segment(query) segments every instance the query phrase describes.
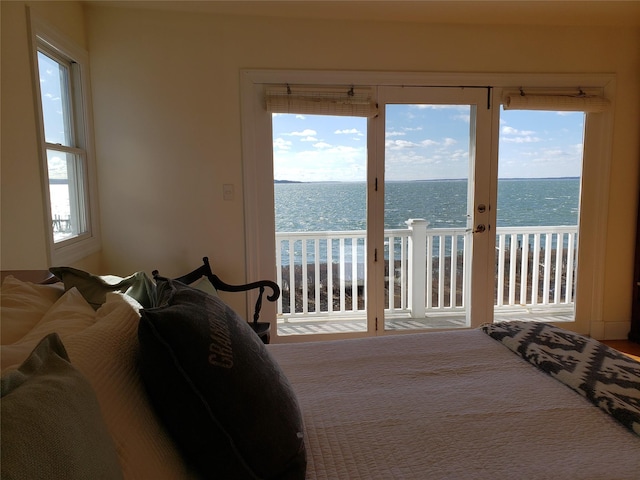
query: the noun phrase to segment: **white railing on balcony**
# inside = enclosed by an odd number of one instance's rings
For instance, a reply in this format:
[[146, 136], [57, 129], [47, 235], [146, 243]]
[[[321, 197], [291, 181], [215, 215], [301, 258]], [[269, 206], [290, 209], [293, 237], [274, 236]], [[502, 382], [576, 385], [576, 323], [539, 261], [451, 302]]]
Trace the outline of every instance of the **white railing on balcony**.
[[577, 226], [553, 226], [549, 227], [518, 227], [496, 228], [497, 268], [497, 285], [496, 292], [502, 292], [502, 295], [496, 294], [496, 307], [523, 305], [534, 307], [538, 305], [548, 306], [555, 305], [572, 305], [574, 300], [575, 267], [577, 256]]
[[[278, 303], [278, 315], [285, 319], [312, 317], [345, 317], [364, 314], [366, 302], [366, 235], [364, 231], [343, 231], [339, 232], [277, 232], [276, 240], [277, 281], [283, 291]], [[430, 313], [464, 311], [470, 263], [470, 234], [465, 228], [429, 228], [425, 220], [410, 220], [407, 229], [385, 230], [385, 311], [389, 314], [404, 314], [414, 318], [423, 318]], [[551, 226], [547, 227], [502, 227], [496, 229], [496, 308], [548, 306], [569, 306], [573, 304], [577, 247], [577, 226]]]

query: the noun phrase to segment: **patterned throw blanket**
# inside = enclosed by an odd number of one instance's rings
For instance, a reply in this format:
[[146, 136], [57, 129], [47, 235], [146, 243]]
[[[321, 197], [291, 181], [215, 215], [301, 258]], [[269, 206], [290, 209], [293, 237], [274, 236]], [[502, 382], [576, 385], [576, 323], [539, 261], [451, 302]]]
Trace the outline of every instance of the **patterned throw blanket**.
[[545, 323], [515, 321], [487, 324], [479, 328], [540, 369], [564, 383], [618, 420], [628, 428], [640, 436], [640, 363], [595, 340]]

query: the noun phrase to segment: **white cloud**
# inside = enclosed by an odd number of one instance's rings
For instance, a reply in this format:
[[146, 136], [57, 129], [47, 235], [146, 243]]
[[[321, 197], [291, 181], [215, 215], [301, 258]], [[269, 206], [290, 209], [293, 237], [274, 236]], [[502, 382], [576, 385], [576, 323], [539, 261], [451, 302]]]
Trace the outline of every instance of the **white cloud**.
[[274, 140], [273, 145], [274, 149], [283, 150], [290, 150], [292, 145], [292, 142], [279, 137]]
[[410, 107], [420, 109], [432, 109], [436, 110], [445, 109], [449, 109], [463, 111], [469, 111], [469, 105], [453, 105], [431, 104], [418, 104], [416, 105], [410, 105]]
[[445, 138], [443, 143], [445, 146], [449, 146], [454, 145], [458, 142], [455, 139], [448, 137], [446, 138]]
[[507, 143], [516, 143], [520, 144], [525, 143], [533, 143], [540, 142], [541, 138], [534, 136], [536, 132], [532, 130], [519, 130], [509, 126], [504, 126], [502, 129], [502, 135], [500, 141]]
[[527, 130], [518, 130], [514, 128], [509, 126], [506, 126], [502, 128], [502, 133], [506, 135], [532, 135], [536, 133], [535, 131]]
[[274, 152], [274, 177], [280, 179], [293, 179], [307, 181], [340, 180], [344, 181], [365, 180], [366, 176], [366, 148], [361, 147], [357, 148], [341, 145], [332, 146], [324, 142], [320, 142], [313, 146], [318, 148], [294, 152], [278, 152]]
[[286, 133], [282, 135], [297, 136], [301, 136], [305, 137], [318, 135], [316, 131], [312, 129], [305, 129], [305, 130], [297, 132]]
[[420, 144], [427, 147], [437, 145], [439, 143], [433, 140], [427, 139], [422, 141], [421, 140]]
[[302, 142], [314, 142], [318, 141], [317, 137], [309, 136], [308, 137], [302, 138], [299, 140]]
[[534, 143], [539, 142], [542, 140], [539, 138], [528, 135], [526, 136], [519, 136], [511, 138], [509, 137], [503, 137], [501, 140], [506, 143]]
[[453, 152], [451, 156], [453, 160], [458, 161], [458, 160], [467, 161], [469, 157], [469, 152], [461, 149], [462, 150], [457, 150]]
[[385, 143], [385, 147], [394, 150], [410, 148], [418, 147], [420, 145], [411, 141], [401, 140], [386, 140]]
[[341, 156], [342, 158], [349, 157], [355, 157], [360, 155], [365, 159], [364, 152], [362, 147], [357, 148], [343, 145], [339, 145], [337, 146], [329, 146], [332, 147], [328, 150], [324, 151], [325, 153], [329, 153]]
[[446, 151], [442, 154], [428, 155], [421, 154], [419, 150], [407, 150], [405, 151], [390, 151], [386, 159], [385, 175], [387, 180], [391, 181], [414, 180], [420, 178], [463, 178], [467, 175], [468, 167], [468, 152], [461, 150], [453, 152]]
[[388, 139], [388, 137], [397, 136], [404, 136], [407, 134], [404, 132], [393, 131], [389, 131], [385, 134]]
[[350, 129], [348, 129], [338, 130], [334, 131], [334, 134], [349, 134], [364, 135], [358, 129], [354, 128]]

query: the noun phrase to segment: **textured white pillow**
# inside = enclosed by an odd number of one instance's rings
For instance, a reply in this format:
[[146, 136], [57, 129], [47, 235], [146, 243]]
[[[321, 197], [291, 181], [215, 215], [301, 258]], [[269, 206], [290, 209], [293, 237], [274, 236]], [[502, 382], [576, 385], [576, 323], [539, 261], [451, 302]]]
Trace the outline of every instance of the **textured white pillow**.
[[57, 334], [50, 334], [42, 340], [19, 369], [2, 376], [1, 381], [1, 414], [2, 447], [0, 454], [2, 468], [1, 477], [9, 479], [44, 479], [51, 480], [122, 479], [122, 473], [115, 447], [102, 418], [98, 401], [87, 379], [69, 363], [67, 354]]
[[82, 331], [96, 322], [96, 312], [88, 303], [76, 288], [72, 288], [61, 296], [47, 311], [36, 325], [18, 341], [10, 345], [3, 345], [0, 350], [2, 370], [18, 365], [24, 361], [42, 338], [51, 333], [58, 333], [61, 338], [65, 338], [69, 335]]
[[0, 344], [4, 345], [16, 343], [27, 334], [42, 318], [49, 309], [64, 293], [64, 286], [60, 283], [49, 285], [40, 285], [29, 282], [24, 282], [12, 276], [8, 276], [4, 279], [0, 292]]
[[149, 402], [139, 376], [137, 361], [139, 346], [137, 334], [140, 306], [133, 298], [117, 293], [107, 293], [106, 301], [98, 310], [95, 324], [81, 332], [62, 337], [72, 364], [87, 377], [96, 393], [107, 426], [114, 440], [125, 478], [138, 479], [168, 479], [195, 478], [186, 468], [172, 440], [159, 422]]

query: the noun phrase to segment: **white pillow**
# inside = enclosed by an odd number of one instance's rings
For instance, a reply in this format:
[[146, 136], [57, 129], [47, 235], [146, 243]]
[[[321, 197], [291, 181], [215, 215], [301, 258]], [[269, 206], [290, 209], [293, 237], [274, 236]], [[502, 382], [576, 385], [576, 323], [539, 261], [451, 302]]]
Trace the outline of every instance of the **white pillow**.
[[21, 364], [29, 355], [43, 337], [51, 333], [58, 333], [61, 338], [65, 338], [71, 334], [79, 332], [94, 324], [96, 319], [96, 312], [75, 287], [62, 295], [47, 311], [36, 325], [18, 341], [10, 345], [3, 345], [0, 349], [2, 370]]
[[2, 376], [0, 380], [2, 392], [0, 426], [2, 434], [2, 478], [22, 479], [73, 480], [101, 479], [120, 480], [122, 476], [120, 464], [113, 441], [104, 423], [96, 396], [86, 378], [68, 362], [68, 356], [57, 334], [50, 334], [42, 340], [19, 369]]
[[71, 363], [87, 377], [96, 393], [107, 426], [114, 440], [125, 478], [138, 479], [168, 479], [196, 478], [187, 469], [172, 440], [158, 420], [148, 400], [138, 372], [137, 359], [139, 348], [137, 332], [140, 315], [138, 311], [141, 307], [133, 298], [119, 293], [108, 293], [104, 304], [98, 309], [95, 323], [81, 332], [61, 337], [68, 353]]
[[10, 275], [5, 278], [0, 289], [0, 344], [4, 345], [16, 343], [27, 334], [42, 318], [49, 309], [65, 292], [62, 283], [47, 285], [41, 285], [22, 281]]

